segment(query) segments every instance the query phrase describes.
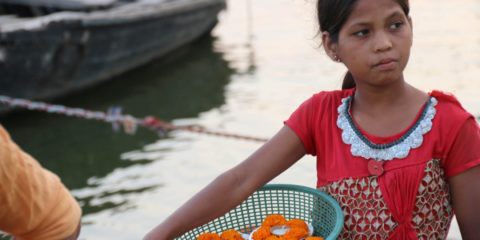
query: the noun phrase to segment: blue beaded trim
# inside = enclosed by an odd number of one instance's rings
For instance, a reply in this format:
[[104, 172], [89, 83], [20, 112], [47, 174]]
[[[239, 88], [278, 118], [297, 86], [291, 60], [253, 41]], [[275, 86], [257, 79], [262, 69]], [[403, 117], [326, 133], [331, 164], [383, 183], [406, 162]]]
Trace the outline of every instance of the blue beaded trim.
[[430, 97], [427, 103], [424, 107], [423, 109], [420, 117], [416, 122], [403, 136], [396, 140], [390, 143], [384, 144], [375, 144], [365, 137], [355, 125], [353, 121], [352, 117], [350, 114], [350, 105], [352, 98], [353, 97], [348, 97], [345, 103], [347, 107], [346, 106], [345, 111], [344, 113], [349, 124], [352, 129], [355, 133], [365, 144], [371, 148], [380, 150], [382, 149], [386, 149], [399, 144], [401, 143], [411, 135], [420, 124], [421, 122], [424, 118], [427, 113], [428, 108], [432, 105], [432, 97]]

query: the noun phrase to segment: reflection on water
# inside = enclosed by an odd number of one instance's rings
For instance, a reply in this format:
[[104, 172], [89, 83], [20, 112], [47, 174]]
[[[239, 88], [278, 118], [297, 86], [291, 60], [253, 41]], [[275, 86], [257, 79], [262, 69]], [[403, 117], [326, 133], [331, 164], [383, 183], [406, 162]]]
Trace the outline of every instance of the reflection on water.
[[[106, 188], [103, 177], [122, 169], [134, 169], [136, 165], [140, 165], [150, 162], [147, 155], [142, 155], [141, 159], [129, 160], [130, 156], [121, 157], [122, 153], [145, 145], [158, 139], [155, 133], [142, 129], [133, 136], [113, 132], [111, 128], [103, 123], [37, 113], [26, 112], [8, 116], [1, 119], [1, 123], [7, 128], [16, 142], [26, 151], [35, 157], [47, 168], [58, 174], [69, 189], [81, 189], [75, 195], [83, 206], [84, 215], [125, 204], [125, 198], [118, 196], [136, 194], [157, 187], [149, 184], [125, 185], [132, 179], [138, 178], [138, 174], [121, 176], [113, 188]], [[113, 105], [122, 106], [125, 113], [140, 117], [152, 115], [166, 120], [195, 117], [200, 113], [222, 105], [225, 101], [224, 92], [225, 85], [229, 82], [232, 71], [222, 57], [222, 53], [214, 51], [212, 47], [214, 39], [206, 37], [199, 42], [169, 55], [166, 59], [157, 61], [118, 77], [96, 88], [59, 100], [58, 104], [95, 110], [104, 110]]]

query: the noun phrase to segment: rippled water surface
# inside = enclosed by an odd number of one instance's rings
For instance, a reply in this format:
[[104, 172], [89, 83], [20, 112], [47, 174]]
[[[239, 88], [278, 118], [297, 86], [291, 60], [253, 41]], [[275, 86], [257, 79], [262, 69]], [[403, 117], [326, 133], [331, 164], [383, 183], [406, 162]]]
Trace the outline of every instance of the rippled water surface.
[[[211, 129], [269, 138], [281, 127], [283, 121], [304, 100], [317, 91], [339, 88], [345, 68], [328, 60], [317, 44], [313, 0], [267, 0], [247, 2], [230, 0], [228, 10], [222, 13], [219, 23], [212, 36], [169, 56], [167, 60], [157, 61], [119, 77], [104, 85], [58, 101], [62, 104], [96, 110], [104, 110], [113, 105], [122, 106], [125, 112], [139, 117], [153, 115], [178, 124], [199, 124]], [[220, 138], [184, 132], [173, 132], [162, 138], [143, 128], [134, 136], [112, 131], [111, 127], [103, 123], [37, 113], [19, 113], [0, 119], [18, 143], [45, 166], [58, 174], [81, 204], [84, 212], [81, 239], [138, 239], [217, 175], [238, 163], [259, 147], [259, 143]], [[475, 0], [425, 0], [412, 2], [412, 15], [414, 26], [414, 45], [406, 76], [407, 81], [424, 90], [439, 89], [454, 93], [469, 111], [480, 117], [480, 79], [480, 2]], [[273, 181], [315, 186], [314, 158], [308, 156]], [[454, 223], [450, 239], [460, 239]]]

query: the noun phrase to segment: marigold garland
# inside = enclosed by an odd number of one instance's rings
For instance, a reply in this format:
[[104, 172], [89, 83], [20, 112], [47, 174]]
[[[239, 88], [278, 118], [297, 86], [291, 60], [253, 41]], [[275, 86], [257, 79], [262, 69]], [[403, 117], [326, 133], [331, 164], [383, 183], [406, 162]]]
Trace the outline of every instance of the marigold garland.
[[[254, 231], [252, 235], [252, 240], [298, 240], [302, 239], [309, 240], [325, 240], [321, 237], [309, 236], [309, 228], [306, 222], [300, 219], [292, 219], [287, 221], [282, 215], [278, 214], [273, 214], [267, 216], [259, 228]], [[220, 236], [216, 233], [204, 233], [198, 236], [196, 240], [243, 240], [242, 235], [237, 231], [233, 229], [230, 229], [223, 232]], [[270, 228], [274, 226], [280, 226], [285, 225], [289, 227], [289, 230], [282, 236], [277, 236], [272, 234]]]
[[305, 229], [308, 233], [309, 229], [307, 223], [303, 220], [299, 219], [291, 219], [286, 222], [286, 225], [291, 228], [300, 228]]
[[265, 240], [283, 240], [285, 239], [281, 236], [270, 235], [272, 236], [268, 236]]
[[[297, 240], [301, 239], [310, 240], [325, 240], [321, 237], [309, 237], [309, 230], [308, 226], [306, 222], [300, 219], [292, 219], [287, 221], [282, 215], [278, 214], [271, 214], [273, 215], [268, 215], [262, 223], [261, 227], [259, 228], [253, 233], [252, 238], [254, 240]], [[285, 225], [290, 228], [285, 235], [281, 236], [277, 236], [273, 235], [270, 231], [270, 227], [276, 226], [280, 226]]]
[[264, 220], [261, 225], [263, 227], [271, 227], [281, 225], [285, 225], [287, 221], [286, 220], [282, 215], [278, 214], [271, 214], [273, 215], [268, 215]]
[[220, 236], [216, 233], [204, 233], [200, 235], [197, 238], [197, 240], [221, 240]]
[[219, 237], [223, 240], [244, 240], [240, 233], [233, 229], [230, 229], [225, 231]]
[[270, 231], [270, 227], [266, 226], [262, 226], [255, 231], [252, 236], [252, 239], [257, 240], [265, 240], [272, 235]]
[[295, 239], [299, 239], [303, 238], [308, 237], [309, 233], [309, 231], [305, 229], [301, 228], [293, 227], [294, 228], [290, 228], [283, 237], [286, 239], [290, 239], [291, 238]]

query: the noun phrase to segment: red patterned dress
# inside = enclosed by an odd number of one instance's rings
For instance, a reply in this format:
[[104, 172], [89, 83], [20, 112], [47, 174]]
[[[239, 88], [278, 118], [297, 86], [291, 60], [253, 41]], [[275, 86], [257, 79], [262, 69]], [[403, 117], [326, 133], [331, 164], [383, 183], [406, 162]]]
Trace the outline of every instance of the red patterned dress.
[[317, 187], [333, 196], [342, 207], [345, 219], [344, 228], [339, 239], [446, 239], [453, 213], [448, 182], [448, 178], [454, 176], [480, 164], [480, 129], [474, 117], [462, 108], [460, 104], [453, 96], [436, 91], [432, 92], [428, 101], [419, 112], [414, 122], [402, 132], [390, 137], [379, 137], [371, 135], [359, 128], [350, 114], [350, 103], [355, 90], [323, 92], [316, 94], [302, 104], [285, 123], [290, 128], [294, 131], [301, 140], [308, 154], [317, 156]]

